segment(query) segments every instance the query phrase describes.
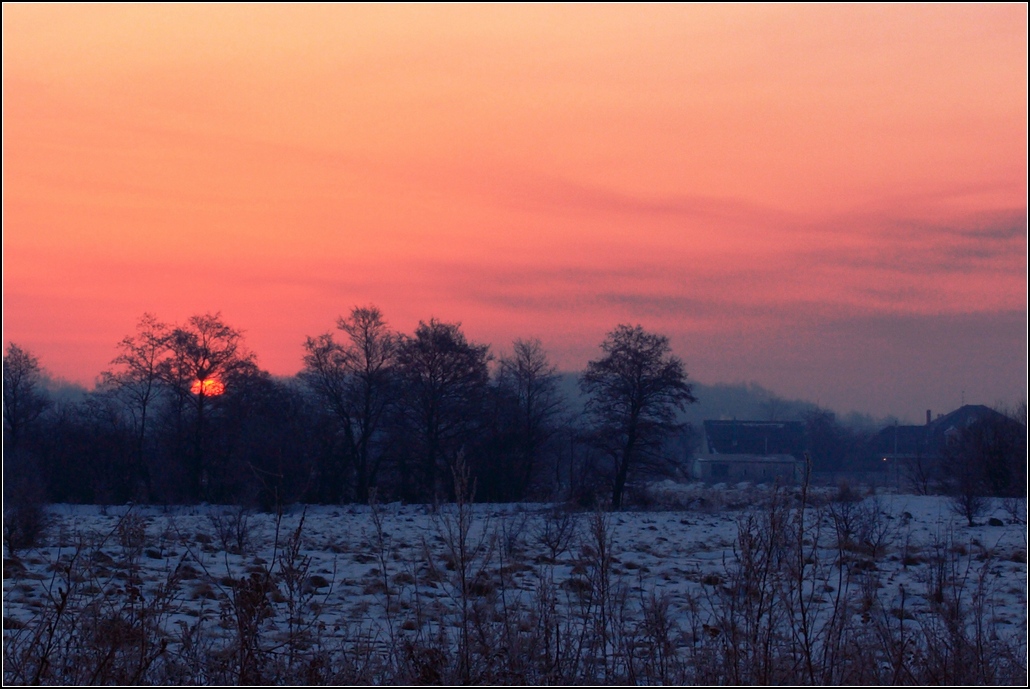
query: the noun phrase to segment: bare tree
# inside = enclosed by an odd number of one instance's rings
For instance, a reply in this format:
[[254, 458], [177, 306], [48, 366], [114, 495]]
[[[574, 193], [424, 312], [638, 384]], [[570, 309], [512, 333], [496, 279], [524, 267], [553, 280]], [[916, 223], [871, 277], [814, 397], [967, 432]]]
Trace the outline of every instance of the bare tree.
[[390, 330], [379, 309], [374, 306], [354, 307], [349, 318], [338, 318], [337, 328], [347, 334], [349, 342], [337, 343], [330, 332], [314, 338], [308, 337], [305, 343], [304, 370], [299, 375], [316, 394], [327, 410], [339, 423], [342, 428], [347, 455], [355, 471], [357, 500], [368, 503], [370, 489], [375, 486], [383, 456], [376, 446], [384, 416], [394, 401], [397, 337]]
[[957, 515], [966, 518], [969, 526], [974, 526], [974, 520], [983, 515], [988, 506], [986, 478], [982, 459], [975, 444], [971, 442], [972, 438], [965, 433], [960, 433], [947, 438], [942, 449], [942, 463], [945, 487], [950, 497], [952, 509]]
[[515, 494], [522, 497], [526, 494], [539, 463], [542, 449], [555, 432], [555, 421], [563, 406], [563, 400], [558, 390], [559, 378], [556, 367], [550, 364], [540, 341], [519, 339], [514, 342], [512, 355], [501, 358], [498, 374], [498, 384], [515, 400], [517, 449], [518, 464], [515, 468]]
[[8, 346], [3, 358], [3, 418], [4, 424], [3, 453], [3, 540], [12, 554], [17, 548], [33, 546], [46, 530], [48, 520], [44, 506], [45, 493], [36, 457], [26, 445], [26, 440], [41, 417], [53, 404], [42, 388], [43, 373], [37, 358], [24, 349], [12, 342]]
[[3, 396], [4, 446], [5, 453], [18, 450], [28, 429], [52, 404], [42, 388], [42, 371], [38, 359], [30, 353], [12, 342], [8, 346], [3, 359]]
[[601, 346], [603, 357], [588, 363], [587, 370], [580, 381], [580, 387], [588, 397], [586, 412], [593, 422], [596, 442], [614, 461], [615, 473], [613, 481], [612, 509], [620, 509], [629, 472], [637, 462], [659, 450], [664, 439], [680, 426], [675, 421], [676, 411], [696, 401], [681, 360], [672, 355], [667, 336], [646, 332], [642, 327], [622, 324], [610, 331]]
[[[403, 390], [400, 402], [400, 408], [419, 462], [413, 472], [401, 467], [404, 480], [409, 482], [408, 494], [422, 492], [421, 498], [434, 497], [441, 491], [451, 492], [452, 487], [447, 480], [460, 451], [478, 424], [479, 410], [489, 379], [487, 364], [489, 347], [468, 342], [459, 325], [432, 320], [420, 323], [413, 336], [402, 336], [398, 351], [398, 364]], [[413, 479], [419, 485], [410, 485]]]
[[254, 355], [245, 349], [241, 332], [222, 322], [220, 313], [192, 316], [184, 326], [176, 327], [169, 335], [168, 342], [171, 354], [161, 365], [162, 377], [176, 392], [179, 399], [195, 412], [190, 470], [190, 476], [196, 496], [204, 497], [206, 491], [207, 469], [204, 450], [206, 414], [212, 397], [220, 395], [233, 378], [256, 372]]
[[137, 325], [135, 335], [125, 337], [118, 345], [121, 352], [111, 363], [117, 368], [101, 373], [100, 387], [117, 400], [128, 415], [134, 438], [134, 460], [132, 470], [132, 479], [148, 496], [151, 488], [145, 449], [148, 426], [148, 416], [162, 393], [162, 367], [169, 350], [170, 327], [149, 313], [144, 313]]
[[948, 431], [942, 450], [942, 466], [945, 486], [951, 496], [954, 511], [967, 519], [970, 526], [989, 506], [988, 496], [1009, 496], [1025, 494], [1026, 429], [1019, 421], [999, 413], [992, 413], [958, 430]]

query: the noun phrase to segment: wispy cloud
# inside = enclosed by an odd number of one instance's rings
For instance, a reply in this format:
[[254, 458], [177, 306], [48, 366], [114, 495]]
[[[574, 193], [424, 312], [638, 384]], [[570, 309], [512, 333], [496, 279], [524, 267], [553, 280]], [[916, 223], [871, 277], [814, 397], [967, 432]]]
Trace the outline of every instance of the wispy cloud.
[[641, 195], [604, 187], [580, 183], [556, 177], [524, 181], [504, 190], [509, 200], [514, 205], [537, 207], [550, 211], [563, 210], [591, 214], [617, 214], [639, 219], [648, 217], [671, 218], [692, 221], [707, 219], [738, 223], [753, 223], [757, 221], [778, 225], [791, 220], [794, 216], [784, 211], [742, 198], [709, 196], [690, 194]]

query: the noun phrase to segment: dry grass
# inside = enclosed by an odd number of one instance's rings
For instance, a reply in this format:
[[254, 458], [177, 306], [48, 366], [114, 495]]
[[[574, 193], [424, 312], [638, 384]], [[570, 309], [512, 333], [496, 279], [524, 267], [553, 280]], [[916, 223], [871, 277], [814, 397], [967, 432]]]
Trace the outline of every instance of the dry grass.
[[[768, 491], [737, 516], [736, 537], [723, 561], [711, 569], [649, 571], [641, 549], [628, 550], [615, 536], [620, 516], [555, 509], [529, 518], [521, 513], [485, 518], [459, 465], [455, 473], [458, 504], [436, 511], [417, 544], [401, 543], [391, 510], [372, 504], [370, 532], [354, 534], [343, 560], [359, 559], [361, 576], [345, 579], [310, 557], [304, 514], [290, 523], [279, 514], [270, 546], [250, 532], [257, 516], [242, 520], [227, 512], [210, 524], [217, 534], [165, 528], [130, 511], [102, 533], [62, 533], [62, 542], [75, 543], [44, 563], [41, 551], [27, 550], [4, 558], [5, 596], [33, 602], [28, 619], [4, 614], [4, 680], [13, 684], [395, 684], [418, 683], [527, 684], [1026, 684], [1026, 623], [998, 613], [993, 602], [1003, 589], [998, 568], [1025, 566], [1025, 553], [966, 543], [947, 528], [916, 547], [876, 501], [829, 494], [812, 506], [802, 491]], [[363, 589], [368, 595], [342, 610], [333, 591], [343, 586]], [[670, 575], [698, 583], [686, 593], [663, 593]], [[152, 549], [167, 563], [159, 580], [145, 575]], [[903, 564], [914, 572], [900, 589], [887, 572]], [[703, 504], [679, 519], [690, 521], [708, 512]], [[222, 563], [202, 551], [220, 543]]]

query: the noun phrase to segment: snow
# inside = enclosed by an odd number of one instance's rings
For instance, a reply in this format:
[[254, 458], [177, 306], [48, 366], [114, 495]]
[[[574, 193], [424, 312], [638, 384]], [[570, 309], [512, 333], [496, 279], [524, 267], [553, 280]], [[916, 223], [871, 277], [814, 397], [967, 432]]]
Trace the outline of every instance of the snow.
[[[226, 636], [233, 630], [226, 613], [244, 578], [273, 574], [278, 585], [267, 624], [273, 633], [288, 634], [292, 623], [317, 627], [322, 634], [347, 639], [359, 630], [368, 638], [383, 640], [454, 623], [461, 597], [455, 552], [462, 522], [458, 507], [391, 504], [376, 506], [292, 506], [284, 515], [245, 513], [247, 540], [239, 550], [231, 532], [223, 543], [216, 521], [227, 529], [239, 508], [209, 505], [176, 507], [51, 505], [52, 523], [44, 546], [4, 556], [4, 637], [19, 629], [30, 629], [57, 590], [77, 584], [82, 606], [101, 592], [108, 601], [138, 594], [141, 605], [169, 593], [160, 622], [174, 645], [189, 628]], [[914, 617], [929, 613], [930, 554], [950, 552], [955, 576], [965, 581], [984, 574], [993, 620], [1025, 639], [1027, 626], [1027, 531], [1024, 500], [1016, 519], [1011, 505], [994, 500], [991, 513], [972, 528], [949, 508], [947, 498], [882, 492], [865, 496], [857, 505], [876, 515], [884, 548], [864, 553], [838, 551], [829, 502], [831, 491], [812, 491], [805, 515], [807, 546], [815, 555], [813, 580], [832, 592], [846, 570], [856, 578], [871, 577], [885, 610], [902, 608]], [[610, 562], [612, 580], [635, 602], [653, 594], [666, 597], [674, 614], [685, 627], [691, 614], [713, 622], [722, 586], [734, 576], [741, 524], [750, 515], [760, 519], [773, 496], [772, 486], [679, 484], [669, 482], [650, 487], [653, 500], [672, 509], [617, 512], [605, 516], [613, 556]], [[575, 606], [576, 579], [583, 580], [597, 560], [596, 513], [572, 513], [577, 535], [553, 561], [541, 537], [547, 519], [559, 519], [560, 508], [543, 504], [468, 505], [471, 520], [465, 541], [469, 578], [486, 586], [475, 594], [502, 597], [507, 605], [530, 605], [544, 580], [556, 584], [561, 606]], [[299, 532], [298, 548], [290, 559], [291, 538]], [[1004, 522], [1002, 526], [987, 525], [990, 515]], [[796, 491], [779, 497], [797, 503]], [[630, 615], [639, 614], [639, 605], [630, 604]], [[144, 531], [133, 536], [133, 524]]]

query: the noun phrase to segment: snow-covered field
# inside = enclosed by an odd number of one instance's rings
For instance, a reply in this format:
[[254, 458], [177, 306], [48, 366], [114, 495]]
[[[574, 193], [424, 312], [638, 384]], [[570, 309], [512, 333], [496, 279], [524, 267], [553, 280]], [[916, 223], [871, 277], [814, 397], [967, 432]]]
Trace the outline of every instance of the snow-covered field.
[[[798, 490], [776, 491], [767, 486], [665, 485], [651, 487], [658, 509], [605, 514], [537, 504], [465, 505], [294, 506], [279, 517], [222, 506], [54, 506], [44, 545], [4, 556], [5, 681], [70, 682], [379, 681], [568, 682], [796, 680], [803, 681], [927, 681], [929, 676], [898, 667], [928, 662], [943, 638], [954, 645], [946, 660], [963, 666], [941, 671], [940, 681], [962, 679], [961, 670], [971, 663], [999, 665], [991, 650], [1017, 651], [981, 681], [1026, 681], [1027, 537], [1025, 502], [993, 502], [991, 512], [969, 528], [942, 497], [864, 493], [854, 501], [833, 501], [833, 489], [810, 490], [803, 512]], [[846, 668], [863, 660], [826, 660], [866, 640], [878, 668]], [[763, 667], [754, 650], [771, 638], [781, 654]], [[520, 655], [521, 661], [492, 659], [492, 654]], [[964, 659], [980, 643], [979, 659]], [[699, 670], [703, 657], [718, 667]]]

